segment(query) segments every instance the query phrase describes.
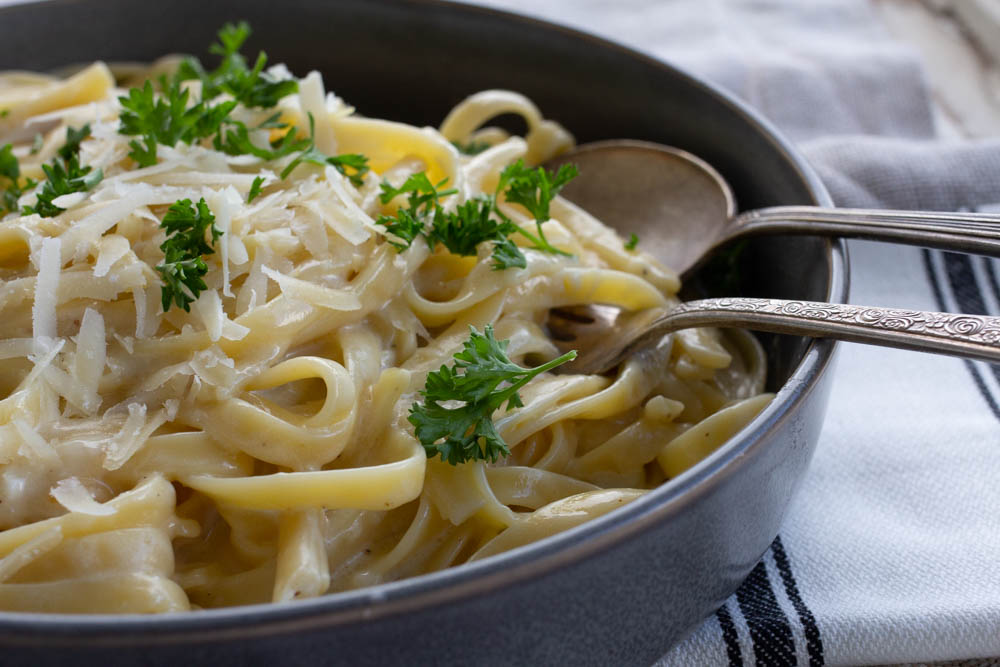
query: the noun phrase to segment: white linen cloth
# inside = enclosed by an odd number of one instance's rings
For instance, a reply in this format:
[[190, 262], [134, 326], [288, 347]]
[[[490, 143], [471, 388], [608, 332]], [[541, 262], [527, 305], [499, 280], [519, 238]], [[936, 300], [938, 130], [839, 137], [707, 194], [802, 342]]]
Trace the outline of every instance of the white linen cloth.
[[[738, 593], [713, 617], [660, 660], [659, 665], [779, 665], [872, 664], [1000, 657], [1000, 367], [943, 357], [843, 343], [825, 426], [813, 461], [772, 548]], [[921, 66], [911, 51], [891, 39], [866, 0], [618, 0], [490, 0], [482, 3], [538, 16], [596, 33], [655, 55], [720, 84], [758, 109], [800, 146], [822, 176], [838, 206], [950, 209], [978, 209], [1000, 201], [1000, 141], [938, 142]], [[851, 241], [852, 303], [1000, 315], [1000, 264], [992, 260], [901, 246]]]

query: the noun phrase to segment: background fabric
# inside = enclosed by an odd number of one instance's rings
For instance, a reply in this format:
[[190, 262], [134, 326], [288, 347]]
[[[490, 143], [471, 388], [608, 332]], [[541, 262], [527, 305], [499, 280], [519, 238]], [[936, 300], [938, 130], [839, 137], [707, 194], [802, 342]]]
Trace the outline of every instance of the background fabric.
[[[781, 665], [870, 664], [987, 658], [1000, 652], [1000, 367], [903, 351], [842, 344], [827, 419], [813, 463], [772, 548], [736, 594], [696, 632], [661, 659], [660, 665]], [[936, 141], [933, 115], [920, 63], [910, 50], [891, 39], [866, 0], [620, 0], [614, 3], [597, 0], [492, 0], [480, 3], [531, 14], [587, 30], [643, 50], [712, 80], [756, 107], [806, 152], [839, 206], [986, 210], [1000, 202], [1000, 140], [962, 143]], [[900, 246], [851, 241], [852, 303], [1000, 315], [1000, 268], [994, 260]]]

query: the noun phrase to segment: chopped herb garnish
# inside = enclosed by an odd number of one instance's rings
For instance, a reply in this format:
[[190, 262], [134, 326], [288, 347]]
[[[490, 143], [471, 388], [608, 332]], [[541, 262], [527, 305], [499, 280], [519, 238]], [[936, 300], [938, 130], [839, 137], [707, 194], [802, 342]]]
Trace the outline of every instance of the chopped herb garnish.
[[5, 118], [10, 114], [10, 109], [5, 108], [5, 109], [0, 110], [0, 119]]
[[[222, 232], [214, 226], [215, 218], [203, 197], [195, 207], [189, 199], [182, 199], [171, 205], [160, 226], [167, 231], [168, 237], [159, 247], [165, 254], [165, 262], [156, 267], [164, 282], [161, 288], [161, 302], [165, 313], [172, 303], [189, 312], [190, 306], [207, 287], [203, 279], [208, 270], [202, 256], [214, 254], [213, 244], [222, 236]], [[206, 238], [206, 232], [210, 232], [210, 243]]]
[[277, 80], [263, 72], [268, 58], [263, 51], [259, 52], [253, 67], [249, 69], [246, 61], [239, 51], [252, 32], [247, 22], [235, 24], [226, 23], [217, 33], [220, 43], [212, 44], [209, 52], [221, 56], [221, 62], [215, 70], [208, 73], [196, 58], [190, 57], [183, 60], [176, 75], [176, 81], [199, 80], [202, 84], [202, 100], [212, 99], [226, 92], [240, 103], [249, 108], [272, 108], [283, 98], [298, 91], [298, 83], [292, 79]]
[[248, 194], [247, 201], [248, 204], [261, 194], [261, 190], [265, 179], [261, 176], [255, 177]]
[[526, 268], [527, 265], [525, 256], [520, 251], [518, 247], [508, 238], [498, 241], [494, 243], [492, 257], [494, 261], [493, 270], [502, 270], [510, 268]]
[[400, 240], [388, 240], [400, 252], [406, 250], [417, 237], [424, 234], [425, 220], [431, 218], [439, 206], [441, 198], [456, 193], [456, 189], [440, 189], [447, 183], [445, 179], [436, 184], [432, 184], [424, 171], [409, 176], [404, 183], [397, 188], [384, 181], [380, 184], [381, 192], [380, 197], [381, 204], [387, 204], [396, 197], [402, 194], [407, 195], [407, 205], [399, 209], [394, 216], [380, 215], [375, 222], [385, 226], [389, 232]]
[[132, 149], [129, 155], [141, 166], [151, 166], [157, 163], [157, 144], [172, 147], [181, 141], [191, 144], [220, 132], [230, 113], [236, 106], [236, 101], [227, 101], [211, 107], [202, 101], [188, 108], [189, 91], [176, 80], [167, 86], [165, 80], [161, 80], [164, 89], [161, 95], [156, 94], [150, 81], [146, 81], [143, 87], [130, 89], [127, 96], [118, 97], [122, 108], [119, 133], [129, 136], [139, 136], [143, 141], [133, 140], [129, 144]]
[[550, 244], [543, 233], [542, 224], [550, 218], [549, 209], [552, 200], [564, 186], [578, 174], [577, 166], [570, 164], [561, 165], [555, 175], [541, 167], [531, 169], [525, 166], [522, 159], [504, 169], [501, 173], [497, 191], [503, 190], [507, 201], [524, 206], [532, 215], [536, 221], [537, 237], [518, 227], [519, 232], [534, 242], [536, 248], [553, 254], [569, 255]]
[[635, 233], [631, 233], [629, 238], [624, 244], [624, 249], [631, 251], [635, 250], [639, 242], [639, 237]]
[[[400, 252], [408, 248], [417, 237], [423, 235], [432, 249], [440, 242], [452, 253], [465, 256], [476, 255], [476, 246], [485, 241], [493, 241], [494, 270], [526, 267], [526, 259], [519, 249], [508, 237], [517, 232], [531, 241], [535, 249], [554, 254], [570, 255], [550, 244], [543, 234], [541, 223], [548, 220], [550, 202], [564, 185], [577, 174], [576, 166], [564, 165], [554, 175], [540, 167], [532, 171], [519, 161], [503, 170], [495, 195], [472, 199], [459, 206], [454, 213], [446, 213], [439, 204], [443, 196], [454, 193], [455, 189], [441, 190], [446, 180], [433, 185], [424, 171], [411, 175], [399, 189], [383, 181], [380, 199], [384, 205], [400, 194], [408, 195], [408, 207], [399, 209], [394, 216], [380, 216], [376, 221], [400, 240], [389, 240]], [[498, 194], [506, 188], [504, 193], [508, 201], [524, 206], [536, 217], [537, 235], [523, 229], [500, 211], [496, 203]]]
[[[408, 418], [429, 459], [436, 456], [453, 465], [478, 460], [494, 462], [511, 452], [492, 421], [492, 414], [506, 403], [506, 410], [524, 406], [518, 391], [534, 377], [575, 358], [576, 352], [572, 351], [535, 368], [524, 368], [512, 362], [506, 355], [507, 342], [495, 340], [492, 326], [487, 325], [482, 335], [472, 327], [462, 351], [455, 354], [453, 367], [442, 365], [439, 370], [428, 374], [422, 395], [425, 401], [411, 405]], [[452, 401], [462, 402], [459, 407], [446, 407], [440, 403]]]
[[517, 227], [508, 221], [498, 223], [493, 217], [494, 205], [492, 198], [482, 197], [470, 200], [456, 208], [455, 213], [446, 213], [438, 206], [433, 219], [433, 227], [427, 238], [429, 245], [433, 248], [439, 242], [447, 248], [451, 253], [463, 256], [473, 256], [477, 254], [476, 247], [484, 241], [494, 241], [494, 269], [499, 270], [515, 267], [526, 268], [526, 258], [507, 236], [517, 231]]
[[0, 187], [0, 210], [4, 213], [17, 210], [17, 203], [22, 193], [19, 183], [20, 173], [19, 162], [14, 154], [12, 145], [8, 143], [0, 148]]
[[36, 213], [43, 217], [54, 217], [65, 210], [52, 202], [61, 196], [77, 192], [85, 192], [96, 186], [104, 177], [101, 169], [94, 170], [89, 166], [82, 166], [79, 161], [80, 143], [91, 134], [89, 123], [78, 130], [68, 126], [66, 143], [59, 149], [58, 154], [51, 164], [41, 166], [47, 178], [37, 195], [36, 205], [25, 207], [22, 212], [25, 215]]
[[363, 185], [363, 176], [369, 169], [366, 156], [355, 154], [344, 154], [336, 156], [328, 156], [316, 149], [314, 141], [314, 118], [310, 112], [309, 117], [310, 133], [307, 142], [302, 149], [302, 153], [289, 163], [281, 173], [281, 179], [285, 178], [300, 164], [304, 162], [320, 166], [327, 165], [333, 166], [340, 173], [348, 177], [355, 186]]
[[400, 209], [394, 217], [386, 216], [379, 216], [375, 222], [384, 226], [396, 239], [388, 239], [388, 242], [401, 252], [409, 248], [417, 237], [423, 234], [424, 222], [407, 209]]
[[44, 136], [40, 133], [35, 133], [30, 151], [30, 154], [35, 155], [40, 151], [43, 146], [44, 142]]
[[464, 144], [457, 141], [453, 141], [452, 144], [460, 152], [466, 155], [476, 155], [490, 148], [492, 146], [488, 143], [483, 141], [472, 141]]
[[439, 205], [442, 198], [457, 192], [455, 188], [441, 189], [447, 182], [446, 178], [436, 184], [432, 184], [425, 172], [420, 172], [410, 176], [398, 189], [386, 182], [380, 184], [381, 191], [380, 198], [381, 203], [386, 204], [400, 194], [407, 194], [409, 211], [415, 215], [425, 216], [432, 212]]
[[[309, 136], [300, 136], [297, 130], [282, 122], [280, 112], [274, 113], [254, 129], [259, 130], [288, 129], [267, 147], [255, 144], [245, 123], [230, 116], [238, 104], [252, 108], [273, 108], [284, 97], [299, 90], [295, 80], [277, 80], [262, 71], [268, 59], [262, 51], [251, 69], [239, 51], [250, 34], [248, 23], [234, 24], [226, 24], [218, 33], [219, 42], [211, 46], [211, 52], [221, 56], [221, 62], [215, 70], [207, 71], [196, 58], [184, 59], [171, 81], [161, 76], [158, 95], [150, 81], [119, 98], [122, 107], [120, 134], [139, 137], [130, 142], [130, 157], [143, 167], [157, 164], [157, 145], [173, 147], [180, 142], [192, 144], [211, 137], [214, 148], [230, 155], [252, 155], [265, 160], [273, 160], [300, 153], [280, 174], [284, 179], [301, 163], [329, 165], [349, 178], [354, 185], [360, 186], [368, 169], [366, 156], [352, 154], [328, 156], [315, 149], [312, 115]], [[189, 80], [201, 81], [201, 99], [189, 107], [189, 91], [182, 83]], [[233, 99], [212, 104], [213, 99], [227, 93]]]
[[[260, 147], [251, 141], [248, 128], [242, 123], [234, 122], [215, 138], [214, 143], [216, 148], [230, 155], [253, 155], [265, 160], [277, 159], [305, 149], [309, 146], [310, 142], [308, 138], [298, 136], [295, 128], [290, 129], [277, 140], [271, 143], [269, 148]], [[266, 129], [262, 126], [257, 129]]]

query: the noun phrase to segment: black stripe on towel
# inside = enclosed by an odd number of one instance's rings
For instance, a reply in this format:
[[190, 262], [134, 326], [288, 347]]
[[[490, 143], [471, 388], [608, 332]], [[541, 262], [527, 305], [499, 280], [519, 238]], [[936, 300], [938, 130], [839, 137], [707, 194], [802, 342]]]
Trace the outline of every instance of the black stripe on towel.
[[798, 587], [791, 569], [790, 562], [779, 535], [771, 546], [775, 562], [787, 595], [793, 606], [798, 616], [804, 632], [810, 667], [822, 667], [825, 663], [823, 651], [823, 645], [816, 619], [801, 597]]
[[[970, 314], [983, 315], [988, 315], [985, 300], [975, 275], [972, 263], [973, 256], [949, 252], [945, 252], [943, 256], [952, 293], [961, 312]], [[989, 364], [989, 369], [1000, 384], [1000, 365], [994, 364]], [[994, 402], [999, 402], [994, 394]]]
[[737, 601], [747, 623], [757, 664], [777, 667], [794, 667], [797, 661], [794, 640], [788, 619], [777, 601], [765, 564], [761, 560], [736, 592]]
[[743, 667], [742, 655], [734, 622], [726, 606], [724, 605], [715, 613], [722, 632], [730, 667]]
[[[939, 309], [945, 312], [949, 310], [944, 298], [943, 288], [933, 265], [931, 257], [931, 251], [927, 249], [921, 249], [926, 273]], [[977, 388], [996, 418], [1000, 421], [1000, 406], [990, 390], [988, 389], [977, 365], [966, 359], [964, 362]], [[946, 260], [948, 253], [944, 253]]]

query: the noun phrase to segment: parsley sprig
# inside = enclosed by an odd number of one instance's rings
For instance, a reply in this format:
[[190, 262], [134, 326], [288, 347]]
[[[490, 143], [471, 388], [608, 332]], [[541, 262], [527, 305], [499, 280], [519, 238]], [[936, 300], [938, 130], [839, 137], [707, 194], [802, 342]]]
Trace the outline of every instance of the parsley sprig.
[[[165, 252], [165, 262], [156, 267], [164, 281], [161, 290], [161, 300], [164, 313], [174, 304], [189, 312], [190, 306], [207, 287], [203, 279], [207, 272], [207, 266], [203, 259], [205, 255], [214, 254], [213, 244], [224, 234], [214, 225], [215, 217], [202, 197], [195, 207], [189, 199], [179, 200], [170, 206], [160, 225], [169, 235], [159, 248]], [[206, 232], [210, 233], [210, 244], [206, 237]]]
[[[463, 350], [455, 354], [453, 367], [442, 365], [439, 370], [428, 374], [422, 395], [425, 402], [412, 404], [408, 418], [429, 459], [439, 455], [442, 460], [454, 465], [472, 460], [484, 460], [493, 462], [510, 454], [509, 448], [492, 421], [492, 414], [506, 403], [506, 410], [524, 406], [518, 391], [536, 376], [575, 358], [576, 352], [572, 351], [535, 368], [524, 368], [511, 361], [506, 355], [507, 341], [496, 341], [492, 326], [487, 325], [482, 335], [470, 326], [470, 338], [464, 343]], [[441, 403], [459, 401], [461, 406], [447, 407]]]
[[203, 100], [188, 108], [189, 91], [176, 80], [168, 84], [166, 79], [161, 79], [162, 95], [157, 95], [151, 83], [147, 80], [143, 87], [130, 89], [127, 96], [118, 97], [123, 110], [120, 115], [120, 134], [141, 137], [141, 141], [133, 139], [129, 144], [131, 150], [129, 156], [144, 168], [157, 163], [157, 145], [172, 147], [181, 142], [191, 144], [218, 133], [229, 114], [236, 106], [237, 102], [233, 100], [210, 106]]
[[554, 254], [570, 255], [549, 244], [541, 225], [550, 218], [549, 210], [551, 201], [567, 183], [578, 175], [578, 168], [572, 164], [562, 164], [554, 174], [541, 167], [533, 169], [527, 168], [521, 159], [501, 172], [497, 190], [503, 190], [507, 201], [511, 203], [519, 204], [529, 211], [536, 221], [537, 237], [518, 226], [518, 231], [532, 241], [538, 249]]
[[51, 164], [41, 165], [46, 179], [37, 195], [36, 205], [24, 207], [22, 211], [24, 215], [35, 213], [43, 217], [53, 217], [66, 210], [54, 204], [53, 200], [61, 196], [77, 192], [85, 192], [96, 186], [103, 178], [103, 172], [100, 168], [95, 170], [90, 166], [82, 166], [79, 161], [80, 143], [90, 135], [90, 125], [86, 124], [78, 130], [67, 126], [66, 142], [60, 149]]
[[297, 145], [296, 150], [301, 150], [300, 154], [285, 167], [281, 173], [281, 179], [285, 178], [300, 164], [304, 162], [319, 166], [328, 165], [333, 166], [339, 173], [348, 177], [354, 186], [361, 186], [363, 182], [363, 176], [369, 170], [367, 157], [359, 154], [343, 154], [335, 156], [328, 156], [315, 148], [314, 133], [315, 127], [313, 115], [308, 113], [310, 130], [308, 138], [300, 141]]
[[[273, 108], [284, 97], [299, 90], [295, 80], [275, 80], [263, 71], [268, 56], [261, 51], [251, 69], [239, 51], [251, 32], [247, 23], [227, 24], [218, 32], [219, 42], [212, 45], [210, 51], [222, 57], [217, 69], [208, 72], [196, 58], [185, 58], [172, 80], [160, 77], [158, 94], [150, 81], [119, 98], [122, 107], [120, 134], [138, 137], [130, 142], [130, 157], [143, 167], [156, 165], [158, 145], [173, 147], [180, 143], [194, 144], [211, 137], [213, 147], [230, 155], [253, 155], [265, 160], [274, 160], [298, 153], [280, 174], [284, 180], [300, 164], [330, 165], [349, 178], [354, 185], [360, 186], [368, 169], [367, 158], [356, 154], [327, 156], [315, 148], [313, 116], [309, 116], [310, 129], [307, 136], [282, 121], [280, 112], [272, 115], [253, 129], [231, 115], [238, 105], [250, 108]], [[256, 145], [251, 136], [251, 130], [286, 130], [266, 146]], [[189, 80], [201, 81], [201, 98], [191, 105], [189, 89], [181, 84]], [[232, 99], [212, 103], [222, 94], [228, 94]]]
[[[551, 254], [570, 255], [549, 243], [542, 229], [542, 223], [549, 219], [549, 205], [562, 187], [578, 173], [574, 165], [564, 165], [554, 174], [542, 168], [528, 169], [521, 160], [503, 170], [495, 194], [472, 199], [457, 207], [454, 212], [445, 212], [440, 204], [441, 197], [455, 193], [454, 189], [442, 190], [445, 180], [433, 185], [424, 172], [412, 175], [399, 189], [382, 182], [381, 203], [386, 204], [400, 194], [407, 194], [408, 205], [399, 209], [393, 216], [380, 215], [376, 222], [384, 226], [395, 238], [388, 241], [401, 252], [409, 247], [418, 236], [424, 236], [432, 250], [439, 242], [452, 253], [464, 256], [474, 256], [479, 243], [493, 242], [494, 270], [526, 266], [526, 258], [509, 237], [517, 232], [531, 241], [534, 248]], [[524, 206], [536, 218], [537, 234], [528, 231], [515, 223], [497, 207], [497, 198], [502, 191], [508, 202]]]
[[400, 240], [388, 240], [400, 252], [406, 250], [417, 237], [425, 234], [425, 221], [433, 217], [435, 211], [440, 209], [441, 198], [458, 192], [454, 188], [442, 189], [448, 179], [442, 180], [436, 184], [432, 183], [425, 172], [419, 172], [408, 177], [404, 183], [397, 188], [384, 181], [380, 184], [381, 192], [379, 199], [383, 205], [400, 195], [407, 195], [407, 205], [399, 209], [394, 216], [380, 215], [375, 222], [385, 226], [389, 232]]
[[[18, 159], [13, 153], [13, 145], [9, 143], [0, 147], [0, 187], [0, 213], [5, 213], [17, 210], [18, 199], [24, 193], [20, 183], [20, 168]], [[28, 184], [25, 189], [34, 185]]]
[[298, 83], [293, 80], [277, 80], [263, 72], [268, 59], [264, 51], [259, 52], [253, 67], [249, 68], [240, 50], [252, 32], [248, 23], [242, 21], [234, 25], [227, 22], [217, 33], [219, 42], [210, 45], [210, 52], [221, 57], [221, 62], [215, 70], [208, 72], [196, 58], [190, 57], [184, 59], [178, 69], [175, 79], [178, 83], [189, 80], [199, 80], [202, 84], [202, 99], [212, 99], [226, 92], [238, 102], [249, 108], [270, 108], [276, 106], [279, 100], [298, 91]]
[[261, 194], [263, 185], [265, 181], [264, 177], [260, 176], [256, 176], [253, 181], [247, 197], [247, 203], [250, 203]]
[[478, 154], [490, 148], [490, 144], [484, 141], [478, 141], [474, 140], [467, 143], [452, 141], [452, 145], [462, 154], [473, 156]]
[[439, 207], [435, 212], [432, 229], [428, 237], [428, 242], [433, 249], [439, 242], [454, 254], [465, 256], [473, 256], [477, 254], [476, 248], [482, 241], [493, 241], [493, 270], [501, 270], [514, 267], [526, 268], [526, 259], [515, 244], [509, 239], [510, 235], [518, 231], [518, 227], [508, 220], [498, 222], [493, 216], [495, 209], [494, 199], [490, 197], [471, 199], [456, 208], [454, 213], [444, 213]]

